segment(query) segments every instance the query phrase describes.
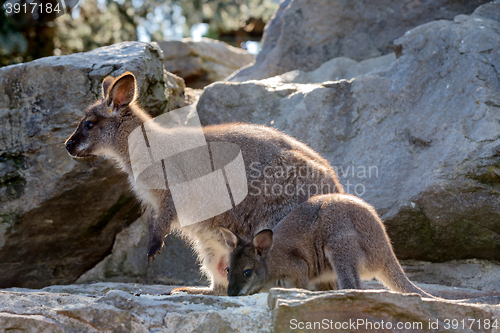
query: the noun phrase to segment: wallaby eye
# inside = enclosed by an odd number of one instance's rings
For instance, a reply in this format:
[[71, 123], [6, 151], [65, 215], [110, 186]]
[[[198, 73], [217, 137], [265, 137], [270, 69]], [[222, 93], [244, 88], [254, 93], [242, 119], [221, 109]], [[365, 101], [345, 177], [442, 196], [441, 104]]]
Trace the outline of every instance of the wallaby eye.
[[248, 278], [249, 277], [252, 275], [252, 271], [251, 269], [247, 269], [243, 271], [243, 275]]
[[85, 130], [86, 129], [88, 130], [91, 129], [94, 125], [94, 123], [90, 121], [86, 121], [83, 126]]
[[229, 267], [228, 267], [225, 269], [227, 274], [229, 274]]

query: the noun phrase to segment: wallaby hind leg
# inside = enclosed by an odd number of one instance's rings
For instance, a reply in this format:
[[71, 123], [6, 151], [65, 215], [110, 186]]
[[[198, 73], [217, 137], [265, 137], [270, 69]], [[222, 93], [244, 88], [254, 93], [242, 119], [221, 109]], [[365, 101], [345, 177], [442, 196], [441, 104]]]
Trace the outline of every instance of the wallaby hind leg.
[[307, 264], [304, 260], [300, 259], [295, 259], [289, 270], [289, 274], [294, 277], [293, 280], [293, 284], [294, 284], [296, 288], [307, 289], [308, 289], [309, 281], [308, 276], [307, 278], [308, 266]]
[[361, 282], [358, 265], [358, 261], [355, 255], [353, 255], [353, 251], [346, 247], [341, 251], [337, 251], [340, 249], [336, 246], [334, 247], [338, 250], [332, 249], [325, 251], [325, 253], [331, 265], [334, 269], [337, 277], [337, 281], [338, 289], [361, 289]]

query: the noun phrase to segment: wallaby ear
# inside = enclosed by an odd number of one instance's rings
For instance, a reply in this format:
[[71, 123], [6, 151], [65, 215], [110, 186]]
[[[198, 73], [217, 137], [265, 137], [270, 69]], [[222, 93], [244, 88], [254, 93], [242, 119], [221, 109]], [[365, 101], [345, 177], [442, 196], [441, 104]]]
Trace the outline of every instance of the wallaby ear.
[[222, 226], [219, 227], [219, 228], [225, 240], [227, 246], [230, 250], [234, 250], [237, 246], [239, 242], [239, 238], [237, 234], [233, 232], [229, 229]]
[[112, 104], [113, 111], [117, 111], [128, 105], [136, 99], [136, 81], [134, 76], [131, 72], [126, 72], [114, 81], [109, 89], [108, 98], [108, 106], [111, 102]]
[[259, 256], [263, 256], [267, 254], [267, 253], [270, 249], [273, 243], [273, 234], [272, 230], [268, 229], [264, 229], [255, 235], [253, 239], [253, 245], [256, 249]]
[[108, 96], [109, 89], [111, 85], [115, 80], [115, 78], [111, 76], [109, 76], [105, 78], [102, 83], [102, 96], [105, 100]]

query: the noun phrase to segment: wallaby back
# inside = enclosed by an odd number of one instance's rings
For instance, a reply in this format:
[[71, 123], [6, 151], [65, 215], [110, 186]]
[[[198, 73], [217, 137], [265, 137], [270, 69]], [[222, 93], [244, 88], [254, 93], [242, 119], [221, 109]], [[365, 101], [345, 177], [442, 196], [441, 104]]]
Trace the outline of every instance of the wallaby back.
[[410, 293], [418, 293], [424, 296], [432, 297], [417, 287], [407, 278], [394, 253], [383, 224], [373, 207], [355, 196], [343, 194], [331, 194], [314, 196], [296, 208], [271, 230], [264, 230], [258, 233], [249, 241], [227, 230], [222, 231], [228, 247], [232, 249], [228, 274], [229, 284], [228, 295], [245, 295], [257, 292], [265, 288], [285, 285], [308, 289], [323, 289], [336, 286], [340, 289], [361, 289], [361, 279], [376, 278], [391, 290]]

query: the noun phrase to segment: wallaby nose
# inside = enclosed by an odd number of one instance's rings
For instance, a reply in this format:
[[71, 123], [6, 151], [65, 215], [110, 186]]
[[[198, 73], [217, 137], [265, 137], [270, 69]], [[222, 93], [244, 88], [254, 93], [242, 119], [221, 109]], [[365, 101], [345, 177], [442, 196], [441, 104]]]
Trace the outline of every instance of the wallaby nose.
[[228, 292], [228, 296], [238, 296], [238, 292], [234, 289], [228, 289], [227, 294]]
[[75, 143], [73, 140], [67, 140], [65, 144], [65, 146], [69, 153], [69, 150], [70, 152], [73, 147], [74, 147]]
[[229, 297], [230, 296], [237, 296], [239, 295], [239, 291], [237, 287], [238, 286], [232, 285], [230, 284], [228, 287], [227, 292]]

